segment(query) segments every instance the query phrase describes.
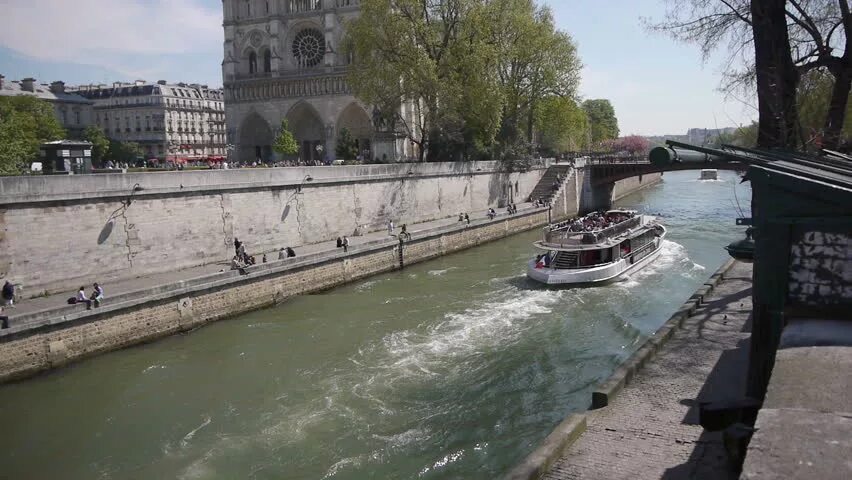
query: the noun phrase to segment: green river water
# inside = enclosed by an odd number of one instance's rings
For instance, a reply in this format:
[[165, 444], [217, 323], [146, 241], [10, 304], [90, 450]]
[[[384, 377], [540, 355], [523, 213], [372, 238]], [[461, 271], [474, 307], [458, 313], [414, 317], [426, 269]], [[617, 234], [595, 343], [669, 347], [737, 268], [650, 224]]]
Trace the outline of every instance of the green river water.
[[539, 231], [530, 232], [315, 295], [294, 298], [283, 305], [214, 324], [188, 334], [97, 357], [27, 381], [0, 387], [0, 430], [6, 440], [0, 452], [0, 479], [490, 479], [499, 477], [529, 453], [568, 413], [587, 408], [591, 391], [728, 258], [722, 246], [742, 236], [735, 224], [734, 189], [746, 210], [750, 192], [733, 173], [720, 172], [720, 182], [699, 182], [697, 171], [666, 174], [663, 183], [623, 199], [619, 205], [659, 214], [670, 230], [661, 256], [653, 265], [623, 281], [605, 287], [569, 290], [542, 289], [526, 280], [523, 272]]

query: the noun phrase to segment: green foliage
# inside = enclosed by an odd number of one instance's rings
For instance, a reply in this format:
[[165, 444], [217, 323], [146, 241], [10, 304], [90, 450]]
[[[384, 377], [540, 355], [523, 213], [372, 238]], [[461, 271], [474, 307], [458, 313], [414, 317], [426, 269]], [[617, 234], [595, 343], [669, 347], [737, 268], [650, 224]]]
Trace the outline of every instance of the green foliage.
[[591, 134], [591, 141], [593, 146], [600, 145], [607, 140], [613, 140], [618, 138], [619, 134], [619, 130], [616, 116], [613, 108], [609, 100], [605, 99], [590, 99], [583, 102], [582, 106], [588, 117]]
[[539, 136], [539, 142], [544, 150], [550, 153], [557, 154], [573, 151], [580, 151], [588, 148], [589, 128], [588, 119], [585, 112], [573, 99], [566, 97], [550, 97], [543, 100], [536, 110], [535, 123]]
[[[444, 0], [440, 2], [424, 2], [420, 0], [361, 0], [361, 16], [348, 24], [345, 50], [355, 61], [349, 72], [349, 82], [357, 96], [366, 103], [377, 107], [383, 119], [376, 127], [402, 132], [420, 148], [420, 159], [473, 158], [508, 149], [522, 137], [531, 140], [535, 105], [549, 95], [574, 96], [579, 80], [580, 63], [570, 36], [556, 30], [551, 13], [529, 0]], [[408, 103], [407, 114], [403, 117], [401, 105]]]
[[106, 159], [110, 151], [110, 141], [99, 127], [93, 125], [87, 127], [83, 133], [83, 139], [93, 144], [92, 151], [92, 160], [94, 165], [101, 166], [103, 161]]
[[116, 161], [126, 163], [129, 165], [135, 165], [137, 161], [142, 155], [142, 149], [137, 142], [123, 142], [114, 140], [110, 140], [108, 149], [110, 158]]
[[724, 133], [720, 134], [718, 140], [713, 146], [719, 146], [725, 144], [750, 148], [754, 148], [757, 144], [758, 128], [758, 122], [754, 122], [747, 126], [738, 127], [733, 133]]
[[[825, 122], [827, 118], [835, 81], [834, 76], [827, 71], [819, 69], [811, 71], [801, 77], [797, 95], [797, 105], [799, 112], [800, 129], [805, 147], [819, 147], [825, 132]], [[852, 94], [846, 104], [846, 112], [840, 136], [842, 144], [848, 142], [852, 136], [852, 100]]]
[[342, 128], [337, 138], [337, 142], [335, 150], [336, 156], [338, 159], [349, 160], [355, 160], [359, 154], [357, 145], [355, 140], [347, 128]]
[[273, 146], [273, 150], [282, 155], [293, 155], [297, 153], [299, 149], [298, 144], [294, 136], [290, 130], [286, 119], [282, 120], [279, 134]]
[[19, 174], [29, 169], [30, 163], [39, 159], [39, 144], [50, 141], [59, 140], [65, 137], [65, 132], [54, 115], [53, 107], [49, 103], [31, 96], [15, 96], [13, 97], [0, 97], [0, 174], [9, 175]]

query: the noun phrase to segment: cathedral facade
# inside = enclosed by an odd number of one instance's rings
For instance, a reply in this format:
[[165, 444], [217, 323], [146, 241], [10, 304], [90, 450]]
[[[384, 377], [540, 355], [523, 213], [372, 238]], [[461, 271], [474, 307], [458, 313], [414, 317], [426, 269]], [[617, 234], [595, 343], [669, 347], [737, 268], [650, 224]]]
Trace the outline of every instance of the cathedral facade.
[[[347, 129], [356, 141], [363, 158], [397, 161], [413, 155], [412, 147], [401, 136], [374, 130], [373, 110], [353, 96], [346, 80], [349, 60], [341, 50], [346, 22], [359, 15], [359, 0], [223, 0], [224, 16], [224, 59], [222, 64], [227, 127], [232, 148], [231, 159], [239, 162], [293, 160], [309, 163], [328, 162], [334, 158], [337, 139], [343, 129]], [[283, 158], [271, 149], [285, 118], [299, 145], [299, 153], [289, 158]]]

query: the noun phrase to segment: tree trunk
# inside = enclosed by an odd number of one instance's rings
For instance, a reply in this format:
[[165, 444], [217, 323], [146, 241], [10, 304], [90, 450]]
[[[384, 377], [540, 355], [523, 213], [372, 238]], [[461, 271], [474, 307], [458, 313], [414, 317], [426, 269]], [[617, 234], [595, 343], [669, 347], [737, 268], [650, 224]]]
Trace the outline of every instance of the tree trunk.
[[843, 57], [829, 69], [835, 78], [833, 89], [824, 127], [823, 148], [836, 149], [840, 144], [850, 90], [852, 86], [852, 19], [846, 0], [839, 0], [840, 9], [843, 16], [843, 24], [846, 37], [845, 49]]
[[796, 103], [796, 91], [798, 83], [798, 75], [792, 60], [785, 14], [786, 0], [751, 0], [752, 25], [754, 38], [759, 118], [757, 146], [765, 148], [795, 149], [797, 144], [796, 128], [798, 121]]

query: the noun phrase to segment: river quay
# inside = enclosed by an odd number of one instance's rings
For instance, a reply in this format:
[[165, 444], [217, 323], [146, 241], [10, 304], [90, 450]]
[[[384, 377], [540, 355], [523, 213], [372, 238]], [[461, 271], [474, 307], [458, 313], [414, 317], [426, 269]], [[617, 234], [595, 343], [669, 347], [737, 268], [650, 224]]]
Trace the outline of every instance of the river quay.
[[729, 467], [721, 432], [706, 432], [699, 423], [698, 406], [702, 403], [741, 397], [745, 390], [745, 370], [747, 359], [751, 305], [751, 264], [730, 262], [724, 266], [665, 324], [605, 382], [594, 391], [592, 403], [601, 408], [570, 416], [535, 452], [508, 477], [514, 480], [536, 478], [551, 480], [576, 479], [733, 479], [738, 477]]

